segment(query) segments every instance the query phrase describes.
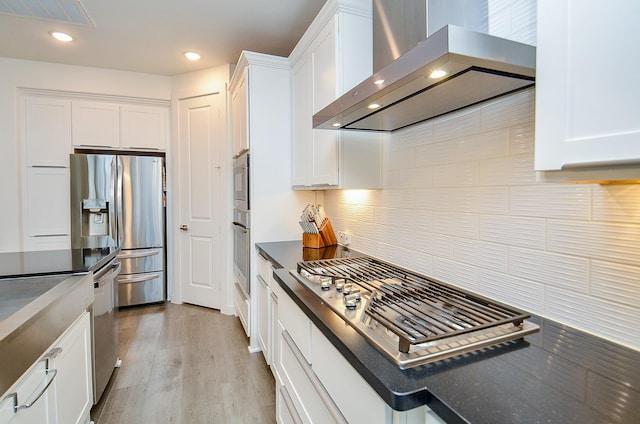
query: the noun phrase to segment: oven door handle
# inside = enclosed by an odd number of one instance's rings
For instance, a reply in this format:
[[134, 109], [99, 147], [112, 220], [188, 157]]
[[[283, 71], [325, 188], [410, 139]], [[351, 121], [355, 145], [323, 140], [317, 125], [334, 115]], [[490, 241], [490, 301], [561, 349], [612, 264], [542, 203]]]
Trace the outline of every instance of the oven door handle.
[[104, 282], [109, 280], [116, 276], [120, 273], [122, 265], [119, 261], [105, 267], [97, 273], [94, 277], [94, 288], [98, 288], [104, 284]]
[[243, 225], [237, 222], [232, 222], [233, 225], [235, 230], [239, 230], [243, 232], [245, 235], [248, 231], [247, 228]]

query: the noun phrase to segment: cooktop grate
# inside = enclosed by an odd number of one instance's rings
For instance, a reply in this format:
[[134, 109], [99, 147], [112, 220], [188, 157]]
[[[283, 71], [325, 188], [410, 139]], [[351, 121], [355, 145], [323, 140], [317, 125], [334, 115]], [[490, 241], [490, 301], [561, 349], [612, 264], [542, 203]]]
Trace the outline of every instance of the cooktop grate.
[[297, 264], [297, 273], [308, 278], [323, 279], [329, 288], [345, 286], [349, 289], [344, 291], [345, 298], [356, 293], [364, 295], [368, 298], [359, 320], [369, 326], [382, 326], [397, 336], [399, 352], [408, 353], [413, 346], [443, 339], [458, 338], [463, 335], [494, 328], [498, 331], [507, 324], [519, 327], [530, 315], [520, 310], [445, 284], [384, 262], [374, 258], [365, 256], [301, 262]]

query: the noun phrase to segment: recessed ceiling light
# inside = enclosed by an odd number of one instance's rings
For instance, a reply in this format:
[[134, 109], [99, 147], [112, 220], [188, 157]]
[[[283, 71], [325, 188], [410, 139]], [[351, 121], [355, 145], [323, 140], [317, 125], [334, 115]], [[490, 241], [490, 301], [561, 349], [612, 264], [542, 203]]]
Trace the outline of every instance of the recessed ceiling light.
[[338, 122], [336, 122], [331, 125], [334, 127], [339, 127], [342, 125]]
[[446, 75], [447, 74], [446, 71], [439, 69], [431, 72], [430, 77], [430, 78], [435, 79], [440, 78]]
[[382, 106], [380, 105], [382, 104], [377, 103], [372, 103], [368, 105], [368, 108], [371, 109], [376, 109]]
[[384, 79], [379, 79], [375, 81], [374, 82], [375, 85], [380, 85], [384, 83]]
[[187, 59], [192, 60], [192, 61], [199, 60], [201, 56], [197, 52], [189, 51], [187, 52], [185, 52], [184, 55]]
[[65, 33], [59, 32], [50, 32], [50, 35], [56, 39], [63, 42], [69, 42], [73, 40], [73, 37]]

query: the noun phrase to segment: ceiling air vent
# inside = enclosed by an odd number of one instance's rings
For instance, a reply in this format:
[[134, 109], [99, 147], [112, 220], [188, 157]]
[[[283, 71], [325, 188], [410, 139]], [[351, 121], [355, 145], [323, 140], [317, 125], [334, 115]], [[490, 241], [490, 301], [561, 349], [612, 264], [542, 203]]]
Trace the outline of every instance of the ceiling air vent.
[[80, 0], [0, 0], [0, 14], [39, 19], [64, 23], [95, 27], [95, 25], [92, 21]]

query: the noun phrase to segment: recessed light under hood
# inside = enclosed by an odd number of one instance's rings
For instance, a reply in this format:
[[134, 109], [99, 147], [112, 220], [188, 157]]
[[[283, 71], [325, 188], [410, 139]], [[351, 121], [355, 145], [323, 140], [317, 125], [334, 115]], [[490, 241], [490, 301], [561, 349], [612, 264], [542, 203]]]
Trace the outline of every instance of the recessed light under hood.
[[[470, 106], [529, 88], [535, 85], [535, 64], [536, 50], [533, 46], [451, 25], [444, 27], [349, 91], [313, 116], [313, 128], [385, 131], [390, 132]], [[431, 74], [437, 70], [445, 71], [444, 77], [432, 78]], [[374, 103], [380, 105], [373, 109], [368, 106]]]

